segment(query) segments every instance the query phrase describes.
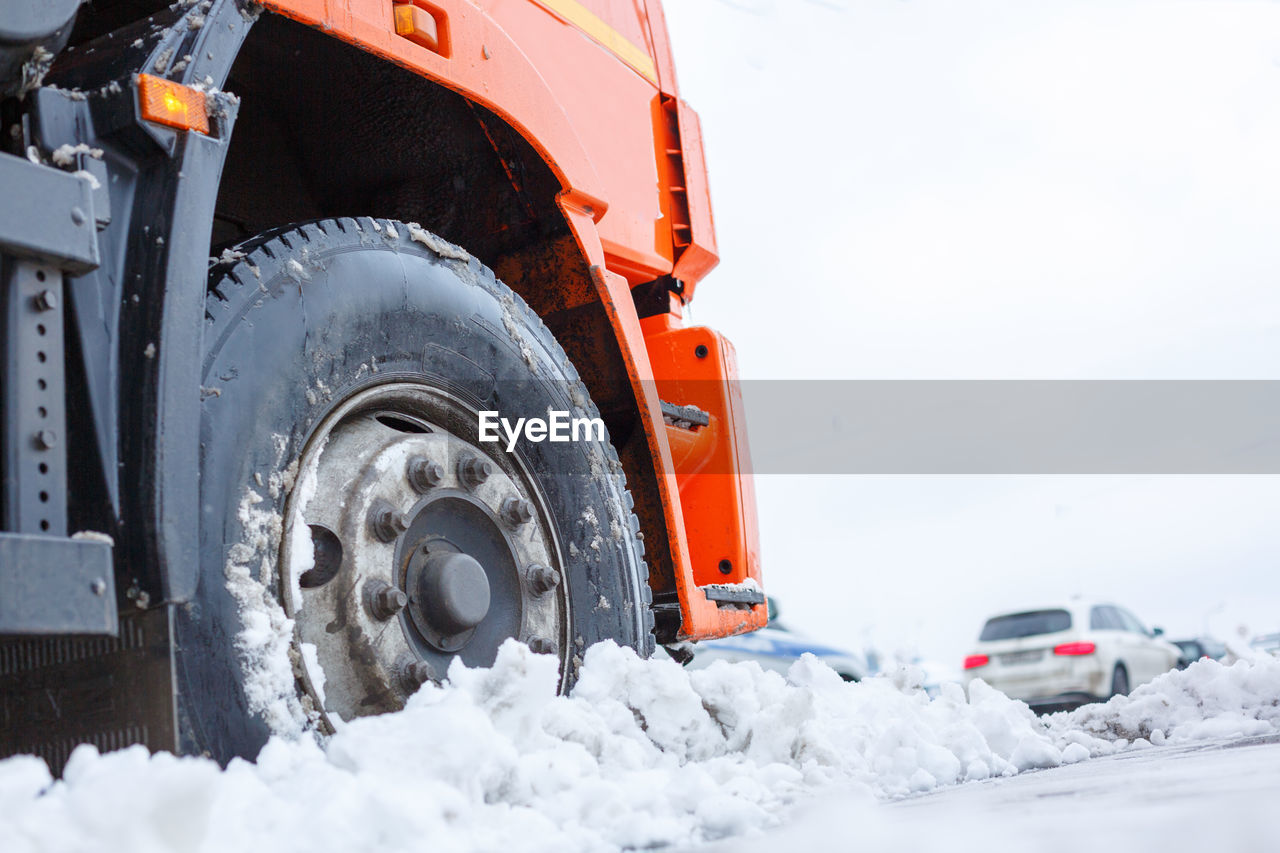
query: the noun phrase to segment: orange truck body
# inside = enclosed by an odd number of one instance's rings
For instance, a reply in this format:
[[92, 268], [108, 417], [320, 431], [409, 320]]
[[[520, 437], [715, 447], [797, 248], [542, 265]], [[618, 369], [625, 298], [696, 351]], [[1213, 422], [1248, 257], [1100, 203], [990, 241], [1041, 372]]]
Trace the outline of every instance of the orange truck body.
[[[595, 299], [603, 306], [639, 407], [665, 532], [663, 554], [650, 553], [649, 559], [668, 568], [652, 573], [656, 601], [679, 601], [679, 639], [707, 639], [756, 629], [768, 621], [764, 605], [726, 607], [704, 595], [703, 586], [760, 581], [758, 531], [734, 352], [727, 340], [708, 328], [684, 326], [682, 310], [701, 279], [718, 263], [718, 257], [698, 116], [679, 96], [665, 20], [658, 0], [266, 0], [264, 7], [410, 70], [492, 111], [528, 141], [560, 181], [559, 205], [569, 225], [582, 263], [589, 265], [594, 293], [584, 293], [570, 282], [539, 281], [539, 287], [564, 289], [555, 304], [568, 308]], [[709, 426], [695, 434], [664, 423], [660, 400], [696, 406], [709, 414]], [[630, 289], [664, 278], [674, 283], [662, 311], [641, 319]], [[630, 470], [633, 489], [644, 488]], [[593, 365], [577, 364], [585, 376]]]

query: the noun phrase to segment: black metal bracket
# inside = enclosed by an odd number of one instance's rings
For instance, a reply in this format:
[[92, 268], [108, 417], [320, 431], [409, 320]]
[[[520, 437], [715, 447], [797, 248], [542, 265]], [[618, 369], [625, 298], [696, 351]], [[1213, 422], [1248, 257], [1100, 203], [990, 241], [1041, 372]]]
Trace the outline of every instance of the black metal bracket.
[[716, 602], [718, 606], [731, 605], [745, 605], [752, 606], [766, 603], [766, 598], [763, 592], [757, 589], [749, 589], [736, 585], [713, 584], [700, 587], [709, 601]]
[[685, 288], [684, 282], [671, 276], [663, 276], [655, 280], [637, 285], [631, 291], [639, 319], [671, 313], [671, 295], [675, 294], [683, 303]]
[[65, 367], [63, 341], [63, 278], [59, 268], [33, 261], [22, 260], [4, 264], [4, 281], [0, 301], [4, 306], [4, 352], [6, 372], [0, 403], [3, 413], [4, 527], [7, 531], [66, 536], [66, 459]]
[[668, 425], [691, 431], [701, 427], [708, 427], [710, 422], [709, 413], [693, 405], [682, 405], [660, 400], [660, 406], [664, 421]]
[[3, 412], [3, 526], [8, 531], [66, 536], [67, 515], [66, 496], [67, 469], [64, 348], [63, 343], [63, 276], [57, 267], [23, 259], [6, 264], [0, 303], [4, 305], [4, 353], [7, 379], [0, 394], [0, 408]]
[[0, 511], [0, 633], [115, 633], [117, 628], [112, 543], [108, 540], [68, 538], [68, 449], [65, 326], [66, 276], [89, 273], [100, 265], [94, 199], [96, 177], [72, 174], [7, 154], [0, 154], [0, 183], [17, 203], [0, 208], [0, 347], [4, 359], [0, 398], [0, 471]]
[[2, 491], [4, 533], [0, 533], [0, 633], [115, 633], [117, 626], [112, 544], [109, 540], [67, 538], [67, 450], [63, 271], [51, 264], [32, 260], [0, 259], [0, 303], [3, 307], [3, 345], [6, 378], [0, 393], [4, 481]]

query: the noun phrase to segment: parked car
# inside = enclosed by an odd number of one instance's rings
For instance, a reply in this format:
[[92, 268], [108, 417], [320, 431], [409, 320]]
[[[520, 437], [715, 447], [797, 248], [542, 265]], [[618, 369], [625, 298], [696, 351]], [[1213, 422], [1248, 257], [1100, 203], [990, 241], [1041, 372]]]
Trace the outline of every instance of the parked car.
[[1205, 637], [1171, 641], [1180, 651], [1180, 658], [1178, 664], [1178, 669], [1184, 669], [1192, 663], [1201, 659], [1209, 659], [1220, 660], [1226, 655], [1227, 649], [1225, 644], [1212, 638]]
[[1067, 709], [1123, 693], [1177, 666], [1180, 650], [1161, 638], [1162, 629], [1149, 630], [1129, 611], [1113, 604], [1075, 599], [1061, 606], [1002, 613], [987, 619], [974, 652], [965, 658], [964, 667], [968, 682], [979, 677], [1012, 698], [1023, 700], [1039, 712]]
[[750, 633], [721, 639], [700, 641], [695, 646], [689, 668], [705, 667], [718, 660], [737, 662], [751, 660], [757, 662], [762, 668], [785, 673], [796, 660], [806, 653], [815, 655], [833, 669], [846, 681], [858, 681], [870, 674], [866, 658], [860, 653], [815, 642], [777, 621], [777, 603], [770, 597], [769, 602], [770, 621], [768, 626]]
[[1250, 647], [1258, 651], [1264, 652], [1273, 656], [1280, 656], [1280, 633], [1273, 633], [1254, 637], [1250, 642]]

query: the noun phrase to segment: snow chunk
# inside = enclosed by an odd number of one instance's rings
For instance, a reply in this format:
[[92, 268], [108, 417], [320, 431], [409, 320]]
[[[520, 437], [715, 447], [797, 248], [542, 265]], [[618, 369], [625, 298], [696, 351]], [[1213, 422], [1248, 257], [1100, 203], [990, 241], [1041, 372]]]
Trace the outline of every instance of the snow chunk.
[[714, 590], [719, 592], [734, 593], [762, 593], [763, 591], [758, 582], [753, 578], [749, 577], [740, 582], [731, 584], [720, 583], [704, 585], [703, 589]]
[[311, 685], [320, 701], [322, 707], [325, 702], [325, 675], [319, 663], [317, 647], [311, 643], [300, 643], [300, 653], [311, 679]]
[[51, 159], [54, 164], [63, 167], [74, 165], [77, 154], [84, 154], [95, 159], [101, 160], [104, 155], [104, 150], [100, 148], [94, 148], [85, 143], [73, 144], [63, 144], [51, 152]]
[[79, 531], [73, 534], [70, 538], [76, 540], [92, 541], [114, 546], [114, 539], [108, 534], [96, 531], [87, 531]]
[[[100, 181], [90, 172], [86, 170], [78, 170], [72, 173], [74, 177], [79, 178], [88, 182], [91, 189], [96, 190], [101, 187]], [[160, 240], [163, 238], [156, 238]]]
[[22, 65], [22, 83], [18, 94], [23, 95], [40, 87], [45, 76], [53, 64], [54, 54], [41, 45], [37, 45], [34, 49], [30, 58]]
[[[300, 581], [303, 574], [316, 566], [314, 544], [308, 525], [304, 523], [292, 524], [288, 534], [288, 575], [292, 594], [292, 600], [297, 611], [302, 609], [302, 600]], [[290, 499], [294, 503], [293, 516], [299, 519], [305, 518], [306, 509], [316, 493], [318, 464], [327, 442], [327, 436], [324, 441], [315, 451], [303, 472]], [[319, 671], [317, 666], [312, 671]]]
[[442, 258], [449, 258], [469, 263], [470, 256], [465, 250], [434, 235], [422, 228], [418, 223], [411, 222], [406, 224], [411, 240], [418, 242], [426, 246]]
[[263, 717], [273, 733], [296, 738], [302, 734], [308, 721], [297, 694], [291, 656], [294, 624], [286, 615], [270, 589], [277, 546], [281, 540], [282, 522], [280, 515], [263, 504], [265, 498], [249, 488], [240, 502], [238, 517], [246, 538], [229, 549], [225, 570], [227, 588], [238, 605], [243, 627], [235, 639], [245, 677], [245, 692], [250, 711]]
[[286, 273], [291, 277], [300, 283], [304, 281], [310, 281], [311, 277], [301, 262], [294, 258], [290, 258], [286, 264]]

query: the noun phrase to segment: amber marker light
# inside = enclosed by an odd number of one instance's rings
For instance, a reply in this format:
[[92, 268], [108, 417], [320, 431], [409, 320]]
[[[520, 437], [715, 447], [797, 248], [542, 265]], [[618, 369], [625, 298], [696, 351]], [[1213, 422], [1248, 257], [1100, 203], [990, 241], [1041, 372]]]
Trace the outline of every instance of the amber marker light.
[[206, 106], [206, 97], [204, 93], [190, 87], [147, 74], [140, 74], [138, 78], [138, 90], [142, 117], [149, 121], [180, 129], [208, 134], [210, 129]]
[[440, 22], [435, 14], [425, 4], [419, 5], [408, 0], [396, 0], [396, 4], [393, 8], [393, 17], [395, 32], [410, 41], [442, 55], [447, 55], [441, 34]]

